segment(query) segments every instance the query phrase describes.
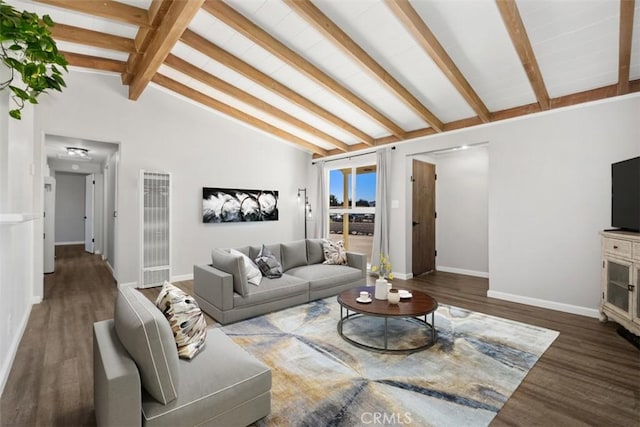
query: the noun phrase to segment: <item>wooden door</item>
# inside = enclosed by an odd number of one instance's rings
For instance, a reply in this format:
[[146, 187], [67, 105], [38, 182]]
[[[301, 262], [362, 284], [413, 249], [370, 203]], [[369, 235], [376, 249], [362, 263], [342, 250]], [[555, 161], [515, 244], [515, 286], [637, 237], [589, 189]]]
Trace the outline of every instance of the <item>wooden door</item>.
[[412, 181], [413, 187], [412, 194], [412, 272], [415, 277], [423, 273], [435, 270], [435, 165], [423, 162], [417, 160], [413, 160]]

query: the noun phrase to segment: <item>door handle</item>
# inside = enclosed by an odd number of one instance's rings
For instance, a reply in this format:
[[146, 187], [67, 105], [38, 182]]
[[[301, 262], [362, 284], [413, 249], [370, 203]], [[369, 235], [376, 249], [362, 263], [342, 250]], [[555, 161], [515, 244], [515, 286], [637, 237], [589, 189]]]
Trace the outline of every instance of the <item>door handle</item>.
[[419, 225], [421, 223], [414, 221], [412, 223], [413, 226]]

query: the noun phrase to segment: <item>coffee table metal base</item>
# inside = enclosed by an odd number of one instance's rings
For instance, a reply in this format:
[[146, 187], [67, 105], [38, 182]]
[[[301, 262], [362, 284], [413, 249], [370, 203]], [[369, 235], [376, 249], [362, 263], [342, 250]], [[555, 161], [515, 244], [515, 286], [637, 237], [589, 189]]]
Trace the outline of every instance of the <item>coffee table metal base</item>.
[[[426, 321], [428, 315], [424, 315], [424, 318], [420, 317], [392, 317], [395, 319], [400, 319], [417, 323], [430, 329], [431, 333], [431, 337], [429, 341], [423, 345], [417, 347], [397, 349], [388, 348], [388, 324], [389, 316], [377, 316], [370, 314], [366, 314], [353, 312], [341, 305], [341, 313], [337, 328], [339, 335], [346, 341], [353, 345], [363, 349], [383, 353], [391, 353], [408, 354], [424, 350], [434, 345], [436, 341], [436, 330], [434, 320], [434, 312], [431, 313], [431, 322]], [[365, 316], [384, 317], [384, 347], [377, 347], [358, 342], [347, 336], [343, 332], [343, 324], [360, 316]], [[343, 314], [346, 310], [346, 316]]]

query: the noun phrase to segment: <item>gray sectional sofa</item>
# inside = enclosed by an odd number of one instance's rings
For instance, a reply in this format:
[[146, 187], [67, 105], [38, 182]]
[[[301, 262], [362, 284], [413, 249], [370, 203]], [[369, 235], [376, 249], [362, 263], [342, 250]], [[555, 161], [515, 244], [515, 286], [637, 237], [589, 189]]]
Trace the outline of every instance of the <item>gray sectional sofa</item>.
[[[194, 296], [201, 309], [223, 325], [233, 322], [337, 294], [352, 287], [361, 286], [366, 283], [366, 255], [347, 252], [347, 265], [324, 265], [323, 239], [307, 239], [290, 242], [265, 245], [281, 264], [284, 273], [281, 278], [271, 279], [263, 277], [259, 287], [248, 283], [242, 258], [231, 254], [223, 249], [213, 249], [212, 254], [212, 265], [194, 265]], [[237, 250], [254, 260], [260, 252], [262, 245], [238, 248]]]
[[171, 327], [161, 311], [134, 287], [120, 287], [116, 301], [114, 319], [94, 323], [94, 403], [97, 426], [132, 426], [246, 426], [270, 414], [271, 394], [271, 370], [236, 344], [218, 328], [208, 328], [205, 347], [191, 360], [179, 359]]

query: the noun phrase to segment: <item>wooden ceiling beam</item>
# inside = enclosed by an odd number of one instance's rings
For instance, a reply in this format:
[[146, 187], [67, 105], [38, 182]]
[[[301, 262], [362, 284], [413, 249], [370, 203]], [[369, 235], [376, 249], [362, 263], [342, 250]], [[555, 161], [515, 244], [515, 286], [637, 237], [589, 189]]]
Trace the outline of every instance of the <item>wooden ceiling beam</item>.
[[[618, 85], [616, 84], [595, 89], [550, 99], [550, 109], [562, 108], [569, 106], [618, 96], [617, 91]], [[499, 121], [528, 115], [541, 112], [542, 110], [538, 102], [495, 112], [492, 115], [492, 121]], [[406, 133], [407, 137], [405, 140], [399, 141], [393, 136], [389, 136], [376, 139], [376, 146], [395, 143], [419, 137], [432, 135], [436, 133], [431, 127], [412, 131]], [[450, 122], [445, 124], [445, 132], [457, 129], [472, 127], [483, 124], [478, 117], [474, 117]], [[640, 92], [640, 79], [629, 81], [630, 93]], [[350, 147], [350, 152], [362, 150], [370, 147], [359, 145], [354, 145]], [[341, 154], [338, 150], [332, 150], [328, 151], [328, 156]], [[313, 158], [321, 158], [321, 155], [314, 155]]]
[[52, 36], [57, 40], [70, 42], [111, 50], [130, 53], [136, 53], [134, 41], [127, 38], [68, 25], [56, 23], [51, 29]]
[[385, 2], [414, 38], [425, 51], [434, 61], [484, 123], [491, 121], [491, 114], [480, 98], [476, 93], [458, 68], [426, 24], [410, 4], [408, 0], [385, 0]]
[[401, 138], [404, 133], [403, 129], [363, 100], [301, 56], [222, 1], [206, 0], [202, 8], [227, 25], [240, 33], [269, 52], [330, 91], [362, 112], [393, 134]]
[[309, 142], [295, 135], [291, 134], [235, 108], [221, 102], [198, 91], [190, 88], [178, 82], [160, 74], [156, 74], [152, 79], [153, 82], [185, 97], [209, 107], [231, 117], [251, 126], [259, 129], [276, 137], [300, 146], [312, 152], [323, 156], [327, 155], [328, 151]]
[[510, 37], [526, 73], [541, 109], [546, 110], [550, 108], [549, 96], [539, 67], [523, 22], [515, 1], [516, 0], [495, 0]]
[[317, 137], [322, 139], [342, 151], [347, 152], [350, 146], [324, 132], [256, 97], [216, 77], [178, 57], [170, 54], [165, 61], [165, 64], [182, 73], [198, 80], [203, 83], [240, 101], [264, 112], [274, 117]]
[[633, 28], [635, 3], [635, 0], [620, 0], [620, 11], [619, 50], [618, 83], [617, 94], [622, 95], [629, 92], [630, 65], [631, 59], [631, 52]]
[[373, 58], [309, 0], [284, 0], [286, 4], [326, 37], [344, 52], [357, 62], [367, 71], [376, 78], [432, 127], [438, 131], [443, 131], [443, 123]]
[[[153, 0], [148, 11], [150, 27], [141, 27], [139, 28], [135, 38], [134, 43], [138, 52], [145, 52], [148, 48], [153, 38], [156, 29], [160, 24], [164, 18], [173, 1], [174, 0]], [[132, 73], [138, 65], [143, 55], [136, 53], [131, 53], [127, 61], [127, 71], [122, 74], [122, 80], [125, 85], [129, 85], [133, 77]]]
[[100, 17], [142, 27], [149, 27], [149, 17], [146, 9], [137, 7], [111, 0], [91, 1], [67, 0], [35, 0], [41, 3], [59, 7], [70, 10]]
[[61, 51], [60, 53], [65, 57], [69, 65], [96, 70], [112, 72], [121, 73], [125, 70], [125, 63], [122, 61], [86, 55], [70, 52]]
[[164, 18], [155, 32], [147, 50], [144, 54], [137, 67], [133, 72], [134, 76], [129, 87], [129, 99], [136, 100], [144, 90], [165, 59], [193, 18], [200, 8], [204, 0], [191, 0], [187, 1], [176, 1], [172, 3]]
[[195, 33], [187, 29], [181, 37], [181, 41], [196, 50], [238, 73], [276, 94], [323, 119], [330, 124], [358, 138], [368, 145], [373, 145], [373, 138], [336, 115], [321, 107], [301, 95], [221, 48]]

